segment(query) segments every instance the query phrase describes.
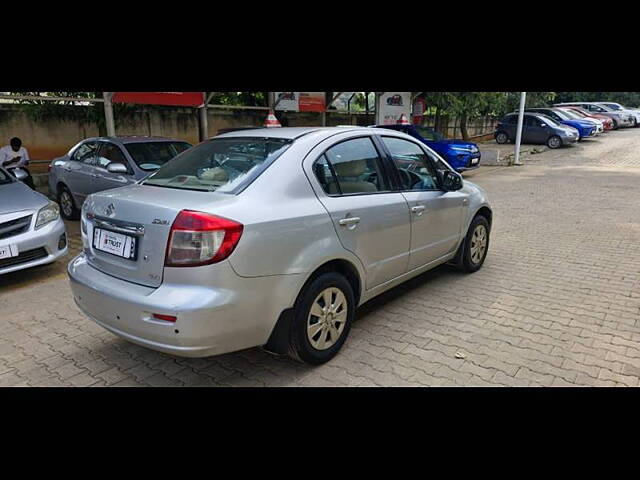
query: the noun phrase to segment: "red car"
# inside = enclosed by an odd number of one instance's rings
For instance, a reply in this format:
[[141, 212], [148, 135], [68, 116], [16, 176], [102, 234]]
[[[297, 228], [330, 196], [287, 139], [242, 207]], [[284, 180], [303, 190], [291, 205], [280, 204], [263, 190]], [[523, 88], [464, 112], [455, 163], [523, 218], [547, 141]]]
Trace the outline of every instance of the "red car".
[[558, 108], [569, 109], [584, 118], [590, 118], [602, 121], [603, 125], [605, 131], [609, 131], [613, 129], [613, 121], [610, 117], [603, 115], [587, 111], [579, 107], [573, 106], [563, 106]]

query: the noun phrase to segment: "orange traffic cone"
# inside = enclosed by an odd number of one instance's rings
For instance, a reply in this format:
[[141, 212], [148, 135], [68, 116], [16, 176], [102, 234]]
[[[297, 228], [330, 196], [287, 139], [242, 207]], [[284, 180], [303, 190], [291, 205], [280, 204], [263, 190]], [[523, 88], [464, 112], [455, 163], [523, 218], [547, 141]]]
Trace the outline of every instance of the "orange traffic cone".
[[280, 123], [277, 119], [273, 110], [274, 109], [270, 109], [267, 117], [263, 125], [264, 127], [269, 128], [277, 127], [281, 127]]
[[400, 117], [398, 121], [398, 124], [403, 125], [409, 125], [410, 123], [407, 118], [407, 117], [403, 112]]

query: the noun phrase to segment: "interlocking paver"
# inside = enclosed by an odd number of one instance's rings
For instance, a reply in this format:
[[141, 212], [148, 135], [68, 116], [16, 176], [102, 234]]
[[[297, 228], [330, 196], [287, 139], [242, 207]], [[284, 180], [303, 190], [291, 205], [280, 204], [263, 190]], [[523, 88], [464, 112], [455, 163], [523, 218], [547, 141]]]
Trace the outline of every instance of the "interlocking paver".
[[0, 386], [27, 385], [138, 386], [142, 385], [205, 386], [225, 385], [268, 386], [367, 386], [552, 385], [637, 386], [640, 380], [640, 214], [637, 189], [640, 179], [640, 131], [628, 128], [570, 147], [527, 157], [525, 167], [482, 169], [465, 175], [488, 191], [495, 211], [489, 255], [482, 271], [466, 276], [445, 265], [428, 272], [371, 301], [360, 310], [344, 350], [329, 364], [312, 368], [254, 349], [206, 359], [179, 359], [127, 343], [85, 318], [74, 305], [65, 272], [66, 263], [80, 249], [78, 222], [67, 222], [72, 253], [62, 262], [0, 277]]

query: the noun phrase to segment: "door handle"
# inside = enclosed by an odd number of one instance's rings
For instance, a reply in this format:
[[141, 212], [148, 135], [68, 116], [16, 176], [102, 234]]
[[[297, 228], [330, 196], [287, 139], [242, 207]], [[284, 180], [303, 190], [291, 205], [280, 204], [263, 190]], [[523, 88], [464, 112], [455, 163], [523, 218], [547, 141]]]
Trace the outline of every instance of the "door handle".
[[412, 212], [417, 214], [419, 216], [423, 214], [426, 209], [426, 207], [422, 205], [418, 205], [411, 208], [411, 210]]
[[339, 225], [344, 226], [354, 225], [358, 223], [359, 223], [360, 219], [359, 217], [350, 217], [339, 220]]

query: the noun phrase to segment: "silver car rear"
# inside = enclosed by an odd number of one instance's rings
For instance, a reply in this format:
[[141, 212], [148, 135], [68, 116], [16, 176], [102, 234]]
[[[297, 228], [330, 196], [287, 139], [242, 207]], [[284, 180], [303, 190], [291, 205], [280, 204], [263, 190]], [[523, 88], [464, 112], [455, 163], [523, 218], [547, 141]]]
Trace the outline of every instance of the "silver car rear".
[[[71, 262], [68, 269], [76, 303], [91, 319], [126, 339], [164, 352], [187, 356], [207, 356], [260, 345], [282, 353], [290, 351], [304, 361], [319, 363], [332, 357], [342, 346], [357, 305], [424, 271], [450, 260], [479, 269], [486, 255], [491, 214], [484, 192], [452, 171], [437, 155], [403, 133], [381, 129], [353, 128], [281, 128], [227, 133], [197, 146], [168, 163], [142, 183], [91, 195], [82, 209], [83, 253]], [[418, 157], [399, 155], [397, 162], [415, 162], [403, 175], [415, 181], [428, 173], [431, 186], [404, 191], [386, 146], [396, 140]], [[341, 182], [334, 188], [322, 183], [324, 175], [332, 175]], [[310, 334], [299, 330], [308, 317]], [[333, 163], [318, 169], [325, 156]]]

